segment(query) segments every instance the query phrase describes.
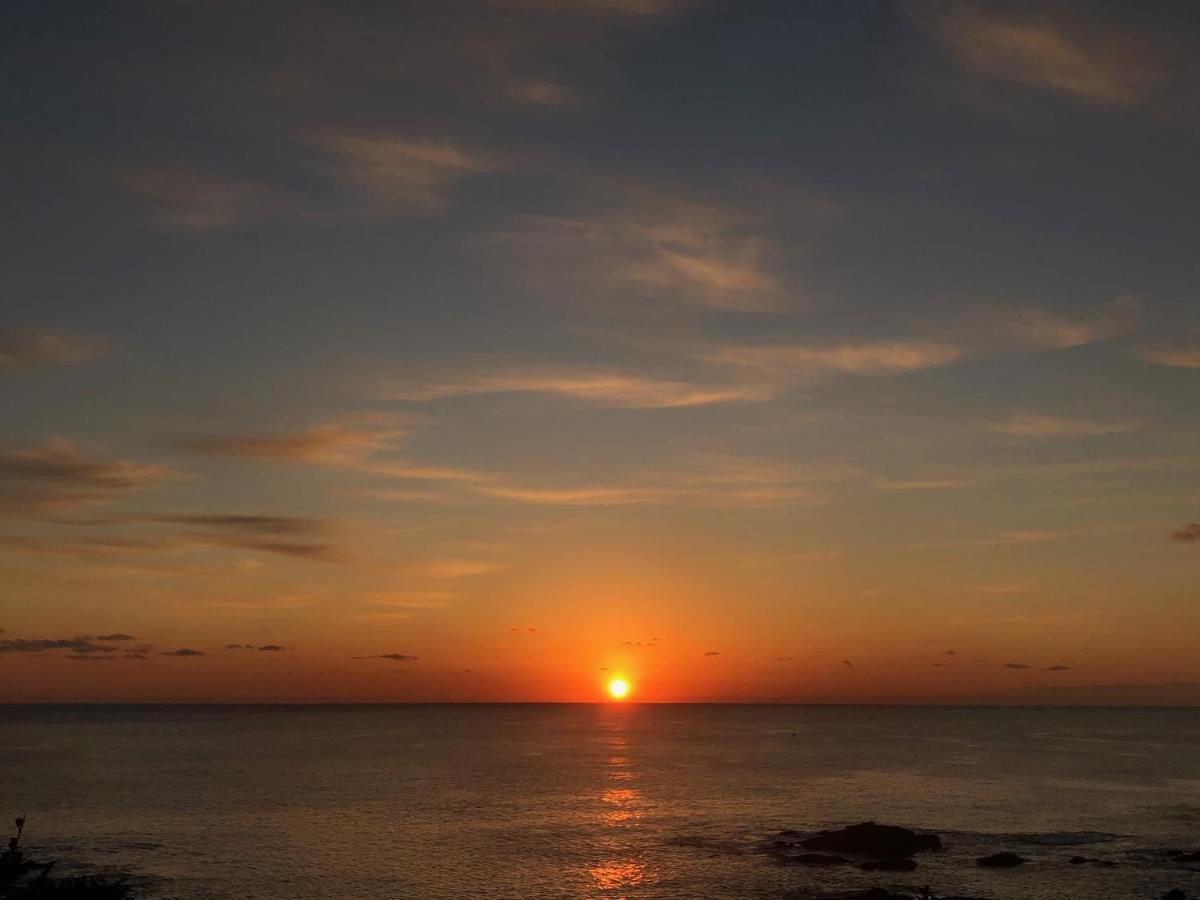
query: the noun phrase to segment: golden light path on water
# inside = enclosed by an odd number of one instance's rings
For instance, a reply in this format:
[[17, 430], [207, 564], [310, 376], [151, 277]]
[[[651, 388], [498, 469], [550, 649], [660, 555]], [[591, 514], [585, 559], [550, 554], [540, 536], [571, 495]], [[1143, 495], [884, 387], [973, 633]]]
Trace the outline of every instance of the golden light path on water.
[[643, 802], [642, 792], [631, 783], [636, 781], [636, 775], [631, 766], [628, 739], [624, 734], [615, 734], [605, 738], [609, 755], [604, 764], [604, 782], [599, 797], [601, 803], [600, 822], [607, 830], [602, 846], [610, 858], [590, 869], [590, 874], [596, 886], [602, 890], [615, 892], [619, 897], [622, 890], [654, 882], [653, 872], [640, 857], [633, 830], [641, 825]]

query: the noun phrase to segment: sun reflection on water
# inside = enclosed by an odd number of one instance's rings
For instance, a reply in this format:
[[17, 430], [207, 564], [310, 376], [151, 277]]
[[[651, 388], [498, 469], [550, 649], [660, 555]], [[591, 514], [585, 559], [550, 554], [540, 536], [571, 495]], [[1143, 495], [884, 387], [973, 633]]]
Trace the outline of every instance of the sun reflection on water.
[[602, 889], [614, 889], [634, 886], [642, 884], [646, 877], [647, 870], [644, 863], [633, 861], [614, 862], [605, 863], [591, 869], [591, 874], [597, 886]]
[[[602, 787], [598, 797], [603, 806], [599, 813], [599, 823], [611, 832], [604, 842], [608, 858], [588, 870], [596, 888], [607, 891], [615, 891], [653, 883], [654, 879], [648, 865], [639, 858], [641, 854], [635, 842], [636, 830], [643, 815], [644, 797], [639, 789], [632, 787]], [[606, 741], [609, 754], [604, 763], [604, 777], [610, 781], [632, 782], [636, 778], [628, 751], [628, 742], [624, 735], [610, 735]]]

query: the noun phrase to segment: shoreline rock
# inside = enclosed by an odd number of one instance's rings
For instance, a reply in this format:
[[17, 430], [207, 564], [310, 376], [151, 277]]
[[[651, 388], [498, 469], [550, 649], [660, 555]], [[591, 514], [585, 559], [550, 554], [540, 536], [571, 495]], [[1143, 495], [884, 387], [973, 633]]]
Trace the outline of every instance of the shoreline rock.
[[921, 833], [899, 826], [883, 825], [870, 821], [834, 830], [824, 830], [801, 840], [800, 845], [806, 849], [859, 855], [880, 860], [904, 858], [926, 850], [940, 850], [943, 846], [940, 838], [937, 834]]
[[976, 866], [991, 868], [1010, 868], [1022, 865], [1027, 861], [1024, 858], [1013, 852], [1009, 851], [1003, 851], [976, 859]]

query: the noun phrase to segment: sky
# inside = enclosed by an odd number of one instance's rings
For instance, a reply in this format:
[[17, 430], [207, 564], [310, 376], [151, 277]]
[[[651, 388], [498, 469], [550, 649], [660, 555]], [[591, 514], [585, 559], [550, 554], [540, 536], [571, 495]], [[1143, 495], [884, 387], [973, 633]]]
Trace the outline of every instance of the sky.
[[443, 0], [433, 3], [175, 1], [104, 4], [9, 0], [0, 41], [0, 192], [0, 701], [594, 701], [620, 675], [636, 700], [891, 703], [1200, 703], [1200, 314], [1197, 309], [1200, 118], [1200, 10], [1192, 3], [807, 3], [746, 0]]

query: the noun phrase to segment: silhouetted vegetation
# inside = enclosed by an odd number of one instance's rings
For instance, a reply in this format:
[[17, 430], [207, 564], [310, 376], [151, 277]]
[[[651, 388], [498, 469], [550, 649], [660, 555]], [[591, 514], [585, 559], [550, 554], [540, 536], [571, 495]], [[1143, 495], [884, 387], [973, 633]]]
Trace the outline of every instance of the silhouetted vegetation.
[[0, 900], [88, 900], [119, 900], [128, 896], [132, 890], [121, 877], [116, 879], [95, 875], [80, 875], [57, 878], [50, 875], [56, 861], [40, 862], [27, 857], [20, 844], [26, 821], [25, 815], [15, 819], [16, 834], [10, 837], [6, 848], [0, 856]]

